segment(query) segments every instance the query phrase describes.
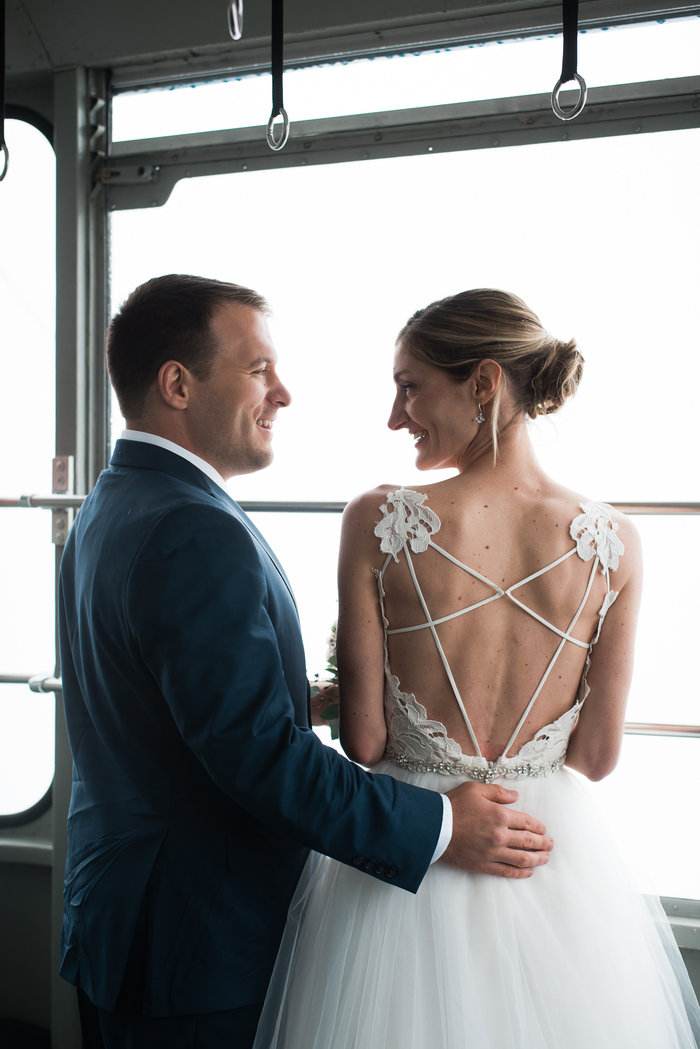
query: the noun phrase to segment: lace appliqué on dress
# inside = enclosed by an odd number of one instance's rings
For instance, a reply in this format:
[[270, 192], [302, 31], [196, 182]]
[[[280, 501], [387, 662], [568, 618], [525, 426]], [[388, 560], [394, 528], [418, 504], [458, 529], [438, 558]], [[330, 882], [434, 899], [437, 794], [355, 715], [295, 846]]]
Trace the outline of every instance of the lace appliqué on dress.
[[619, 526], [612, 519], [611, 509], [608, 505], [591, 502], [580, 503], [583, 513], [574, 518], [570, 527], [571, 538], [576, 542], [578, 556], [585, 562], [598, 555], [602, 573], [617, 569], [620, 557], [624, 552], [624, 545], [617, 534]]
[[441, 723], [428, 718], [426, 709], [412, 693], [401, 692], [399, 679], [396, 675], [388, 674], [386, 679], [385, 708], [389, 740], [395, 744], [400, 742], [400, 749], [412, 760], [432, 763], [437, 759], [446, 763], [459, 762], [463, 756], [460, 745], [448, 736], [445, 726]]
[[426, 550], [430, 540], [430, 536], [440, 530], [441, 524], [437, 514], [424, 505], [427, 495], [403, 488], [387, 494], [387, 502], [395, 506], [391, 512], [385, 503], [380, 508], [383, 516], [375, 527], [374, 534], [381, 540], [380, 549], [398, 561], [398, 554], [407, 542], [414, 553], [420, 553]]
[[534, 739], [523, 746], [516, 755], [491, 761], [477, 755], [465, 755], [456, 741], [449, 737], [443, 724], [428, 718], [426, 709], [413, 694], [401, 691], [398, 677], [387, 673], [385, 703], [388, 743], [384, 758], [400, 767], [413, 772], [452, 775], [487, 783], [497, 779], [517, 779], [523, 776], [541, 778], [559, 770], [564, 764], [569, 737], [578, 717], [581, 703], [577, 703], [553, 723], [540, 729]]

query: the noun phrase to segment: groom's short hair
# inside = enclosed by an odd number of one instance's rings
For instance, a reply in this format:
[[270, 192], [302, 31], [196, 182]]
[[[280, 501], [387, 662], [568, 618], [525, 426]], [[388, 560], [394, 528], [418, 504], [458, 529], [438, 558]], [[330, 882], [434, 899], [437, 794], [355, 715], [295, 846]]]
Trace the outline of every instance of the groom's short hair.
[[228, 304], [243, 305], [263, 313], [270, 313], [267, 301], [255, 291], [239, 285], [191, 275], [170, 274], [151, 279], [135, 289], [121, 306], [109, 325], [106, 348], [108, 372], [123, 414], [128, 419], [136, 419], [143, 413], [148, 392], [156, 380], [162, 364], [172, 359], [179, 361], [201, 381], [208, 378], [219, 346], [211, 332], [211, 320], [217, 309]]

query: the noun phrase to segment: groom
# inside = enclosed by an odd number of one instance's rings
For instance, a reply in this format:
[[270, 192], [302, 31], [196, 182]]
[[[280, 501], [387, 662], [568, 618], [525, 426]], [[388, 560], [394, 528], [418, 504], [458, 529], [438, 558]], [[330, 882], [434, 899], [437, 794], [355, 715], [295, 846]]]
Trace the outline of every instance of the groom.
[[61, 973], [78, 986], [86, 1015], [98, 1026], [106, 1049], [242, 1049], [250, 1045], [294, 887], [309, 847], [415, 893], [430, 862], [439, 856], [466, 869], [523, 878], [547, 860], [551, 846], [540, 823], [507, 807], [517, 796], [494, 785], [467, 784], [451, 794], [452, 805], [437, 794], [367, 773], [320, 743], [309, 727], [307, 681], [296, 607], [284, 572], [259, 532], [225, 490], [224, 480], [268, 466], [275, 418], [291, 397], [276, 373], [277, 357], [267, 329], [265, 300], [246, 288], [195, 277], [172, 275], [149, 281], [134, 291], [110, 325], [107, 350], [109, 373], [128, 427], [91, 494], [87, 497], [68, 540], [61, 568], [59, 615], [64, 702], [74, 764], [66, 877]]

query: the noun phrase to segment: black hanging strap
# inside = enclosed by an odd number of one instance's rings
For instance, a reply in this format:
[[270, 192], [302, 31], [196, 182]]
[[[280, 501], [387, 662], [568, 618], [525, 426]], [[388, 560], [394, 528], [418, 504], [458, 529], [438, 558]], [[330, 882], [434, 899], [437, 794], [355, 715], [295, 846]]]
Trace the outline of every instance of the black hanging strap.
[[[578, 6], [578, 0], [562, 0], [563, 54], [561, 75], [552, 93], [551, 103], [554, 114], [562, 120], [571, 120], [580, 114], [585, 105], [587, 94], [587, 88], [584, 80], [577, 71]], [[572, 107], [565, 109], [560, 105], [559, 96], [563, 85], [574, 80], [578, 83], [579, 97], [577, 101]]]
[[4, 124], [5, 118], [5, 105], [6, 41], [5, 0], [0, 0], [0, 166], [0, 182], [5, 178], [9, 163], [9, 152], [5, 140]]
[[272, 111], [275, 116], [279, 115], [283, 108], [283, 0], [272, 0], [271, 25], [271, 67], [273, 87], [272, 92]]
[[563, 0], [563, 56], [561, 78], [562, 85], [576, 78], [577, 70], [578, 8], [578, 0]]
[[[285, 146], [289, 135], [289, 119], [283, 105], [283, 39], [284, 33], [283, 0], [272, 0], [271, 17], [271, 62], [272, 84], [272, 109], [266, 132], [267, 142], [272, 150], [280, 150]], [[273, 124], [277, 117], [281, 117], [283, 122], [280, 137], [276, 139]]]

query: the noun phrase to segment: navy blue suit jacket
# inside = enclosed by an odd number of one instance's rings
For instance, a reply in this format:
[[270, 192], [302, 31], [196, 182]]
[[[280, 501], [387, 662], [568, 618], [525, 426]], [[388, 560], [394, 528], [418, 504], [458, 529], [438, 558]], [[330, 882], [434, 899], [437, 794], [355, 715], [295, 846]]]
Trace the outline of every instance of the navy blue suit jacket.
[[179, 455], [155, 446], [122, 440], [78, 515], [65, 549], [60, 576], [60, 638], [65, 711], [74, 763], [65, 890], [62, 973], [103, 1009], [123, 1003], [154, 1015], [217, 1011], [263, 1000], [292, 891], [310, 847], [415, 892], [432, 857], [441, 824], [442, 804], [439, 795], [367, 773], [321, 744], [309, 726], [306, 670], [295, 603], [283, 570], [258, 531], [236, 503], [200, 470]]

